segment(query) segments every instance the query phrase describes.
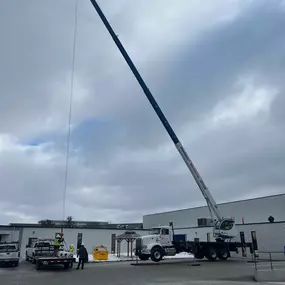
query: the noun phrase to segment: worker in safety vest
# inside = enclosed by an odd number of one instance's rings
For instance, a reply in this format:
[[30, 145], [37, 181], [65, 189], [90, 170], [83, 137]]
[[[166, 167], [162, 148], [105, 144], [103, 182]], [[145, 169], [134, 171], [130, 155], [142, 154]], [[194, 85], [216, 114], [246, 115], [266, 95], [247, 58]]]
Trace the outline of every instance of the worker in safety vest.
[[69, 248], [69, 252], [74, 253], [75, 248], [73, 244], [70, 244]]
[[56, 234], [56, 236], [54, 240], [54, 255], [56, 256], [60, 248], [60, 245], [61, 247], [63, 241], [64, 241], [63, 237], [63, 233], [59, 233], [61, 234]]

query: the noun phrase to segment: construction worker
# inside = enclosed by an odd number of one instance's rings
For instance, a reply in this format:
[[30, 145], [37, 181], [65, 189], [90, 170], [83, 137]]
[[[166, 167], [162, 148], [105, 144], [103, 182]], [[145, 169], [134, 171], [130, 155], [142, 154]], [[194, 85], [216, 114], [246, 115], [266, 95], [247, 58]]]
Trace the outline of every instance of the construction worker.
[[270, 214], [268, 218], [268, 221], [271, 223], [275, 222], [274, 221], [274, 217]]
[[70, 244], [69, 248], [69, 252], [74, 253], [75, 248], [73, 244]]
[[64, 241], [63, 237], [63, 233], [59, 233], [61, 234], [56, 234], [56, 236], [54, 240], [54, 256], [56, 256], [61, 246], [63, 241]]
[[88, 257], [88, 253], [85, 247], [83, 242], [82, 242], [77, 254], [77, 256], [79, 259], [78, 265], [76, 269], [78, 270], [80, 268], [80, 264], [81, 266], [82, 271], [84, 268], [84, 264], [86, 260]]

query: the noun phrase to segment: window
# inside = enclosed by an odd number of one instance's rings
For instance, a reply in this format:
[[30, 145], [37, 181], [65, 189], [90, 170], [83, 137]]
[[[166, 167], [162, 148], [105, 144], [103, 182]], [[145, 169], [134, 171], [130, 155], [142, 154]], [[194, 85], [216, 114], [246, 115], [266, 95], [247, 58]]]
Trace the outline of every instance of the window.
[[51, 244], [48, 242], [39, 242], [34, 246], [37, 247], [35, 246], [40, 247], [50, 247]]
[[160, 230], [162, 229], [158, 228], [153, 228], [151, 232], [152, 235], [156, 235], [160, 234]]
[[0, 252], [13, 252], [17, 251], [17, 247], [14, 245], [1, 245], [0, 248]]
[[221, 222], [220, 229], [223, 230], [231, 230], [233, 228], [234, 222], [229, 220], [225, 220]]
[[169, 229], [167, 229], [163, 228], [162, 231], [162, 235], [169, 235]]

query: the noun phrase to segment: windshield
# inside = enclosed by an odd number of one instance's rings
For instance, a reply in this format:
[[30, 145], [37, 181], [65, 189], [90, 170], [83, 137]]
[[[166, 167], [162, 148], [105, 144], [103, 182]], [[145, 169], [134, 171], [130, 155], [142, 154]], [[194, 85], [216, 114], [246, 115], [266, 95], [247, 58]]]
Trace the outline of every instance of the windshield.
[[226, 231], [227, 230], [231, 230], [233, 227], [235, 223], [233, 220], [222, 220], [224, 221], [219, 222], [221, 221], [216, 222], [215, 227], [215, 229], [220, 230]]
[[1, 245], [0, 248], [0, 252], [15, 252], [17, 249], [15, 245]]
[[156, 235], [160, 234], [160, 230], [162, 229], [158, 228], [154, 228], [151, 230], [151, 234]]
[[230, 230], [232, 229], [234, 225], [234, 221], [230, 220], [224, 220], [226, 221], [222, 221], [220, 227], [221, 230]]

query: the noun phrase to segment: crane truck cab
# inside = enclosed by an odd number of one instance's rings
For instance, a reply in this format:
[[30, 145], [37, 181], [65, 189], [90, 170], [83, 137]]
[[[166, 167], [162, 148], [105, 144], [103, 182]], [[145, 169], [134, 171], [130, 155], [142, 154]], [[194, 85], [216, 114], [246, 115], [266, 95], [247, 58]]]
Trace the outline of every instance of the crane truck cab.
[[237, 234], [237, 231], [235, 225], [235, 218], [221, 218], [223, 219], [214, 222], [213, 234], [217, 241], [218, 240], [226, 240], [234, 238]]
[[161, 226], [152, 228], [149, 235], [141, 236], [136, 239], [136, 255], [142, 260], [147, 260], [151, 257], [152, 261], [158, 262], [165, 256], [174, 256], [177, 252], [175, 246], [174, 248], [172, 231], [170, 226]]

